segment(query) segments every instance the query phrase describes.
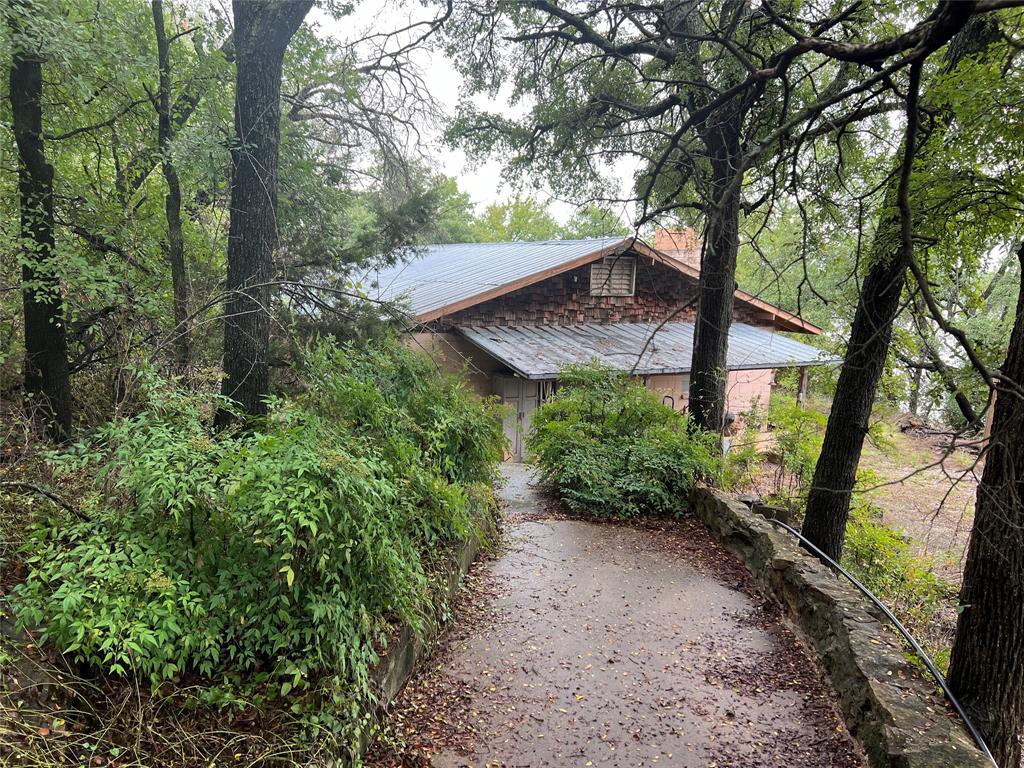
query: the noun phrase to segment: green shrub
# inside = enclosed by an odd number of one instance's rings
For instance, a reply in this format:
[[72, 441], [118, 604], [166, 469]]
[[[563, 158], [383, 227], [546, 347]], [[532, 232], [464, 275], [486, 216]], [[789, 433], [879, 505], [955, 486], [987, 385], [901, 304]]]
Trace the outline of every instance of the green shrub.
[[306, 360], [306, 390], [299, 398], [272, 401], [268, 416], [246, 433], [210, 435], [206, 425], [218, 404], [216, 398], [193, 395], [155, 378], [148, 383], [148, 406], [135, 416], [110, 423], [91, 440], [53, 458], [58, 470], [92, 472], [94, 492], [80, 503], [90, 522], [40, 524], [33, 532], [27, 559], [30, 573], [11, 598], [20, 622], [40, 629], [44, 639], [82, 663], [113, 673], [147, 678], [156, 684], [188, 672], [210, 677], [258, 671], [282, 693], [315, 683], [351, 707], [365, 695], [368, 671], [397, 621], [419, 627], [431, 598], [430, 563], [448, 543], [468, 534], [489, 498], [488, 488], [504, 445], [497, 409], [469, 394], [456, 379], [439, 375], [431, 363], [394, 344], [381, 344], [364, 352], [320, 346]]
[[597, 366], [576, 366], [562, 371], [559, 392], [536, 411], [527, 444], [540, 470], [540, 476], [570, 508], [596, 516], [623, 518], [646, 514], [663, 515], [680, 513], [685, 507], [689, 490], [696, 477], [714, 474], [719, 467], [713, 439], [690, 430], [687, 417], [663, 405], [655, 394], [625, 375]]
[[782, 466], [797, 478], [802, 489], [808, 485], [813, 477], [816, 463], [821, 450], [827, 418], [825, 413], [799, 405], [794, 397], [786, 396], [775, 396], [771, 402], [768, 418], [779, 450]]
[[933, 559], [914, 553], [909, 540], [902, 532], [883, 523], [881, 511], [867, 502], [854, 502], [846, 529], [843, 557], [843, 565], [890, 608], [920, 641], [941, 666], [948, 657], [948, 648], [955, 614], [951, 609], [956, 599], [956, 587], [937, 573], [937, 564]]
[[723, 457], [721, 471], [719, 477], [720, 486], [727, 490], [734, 490], [746, 487], [753, 482], [762, 468], [760, 461], [763, 455], [761, 446], [759, 442], [759, 424], [751, 419], [753, 425], [745, 429], [743, 433], [734, 439], [727, 454]]

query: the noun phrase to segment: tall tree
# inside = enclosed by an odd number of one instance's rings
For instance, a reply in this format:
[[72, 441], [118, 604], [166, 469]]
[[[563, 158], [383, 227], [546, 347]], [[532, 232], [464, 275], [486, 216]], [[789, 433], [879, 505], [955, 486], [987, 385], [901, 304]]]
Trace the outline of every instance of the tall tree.
[[[705, 225], [701, 259], [700, 282], [689, 388], [689, 410], [694, 423], [705, 430], [718, 432], [723, 424], [727, 373], [728, 334], [732, 321], [742, 201], [743, 145], [751, 136], [747, 118], [763, 93], [763, 87], [749, 87], [711, 111], [694, 125], [704, 163], [694, 163], [687, 157], [681, 174], [694, 176], [702, 200]], [[709, 24], [700, 3], [689, 0], [666, 1], [666, 24], [672, 44], [678, 49], [683, 66], [696, 85], [685, 92], [695, 110], [706, 110], [719, 94], [742, 84], [748, 72], [737, 56], [718, 51], [710, 72], [699, 40], [706, 35], [718, 35], [749, 51], [766, 44], [773, 29], [756, 24], [754, 8], [746, 3], [723, 3], [719, 25]], [[703, 174], [695, 171], [704, 164], [707, 169]]]
[[559, 236], [565, 239], [582, 239], [599, 237], [624, 236], [630, 234], [631, 229], [623, 224], [621, 220], [611, 208], [604, 206], [591, 204], [580, 207], [565, 224], [559, 228]]
[[[900, 208], [900, 193], [909, 194], [911, 163], [928, 166], [928, 151], [940, 144], [953, 116], [947, 109], [928, 125], [917, 139], [915, 154], [901, 163], [901, 173], [893, 174], [885, 193], [880, 220], [876, 228], [868, 256], [868, 271], [862, 286], [851, 330], [844, 363], [837, 383], [824, 439], [807, 502], [803, 531], [806, 537], [833, 559], [840, 560], [853, 487], [876, 395], [890, 345], [895, 320], [900, 310], [909, 259], [913, 257], [901, 232], [904, 216]], [[984, 50], [995, 39], [993, 18], [981, 16], [973, 20], [949, 49], [947, 73], [967, 57]], [[968, 22], [974, 10], [973, 3], [945, 3], [941, 23], [936, 25], [918, 49], [918, 60], [942, 46]], [[920, 215], [915, 225], [923, 225]]]
[[428, 242], [447, 243], [473, 242], [476, 238], [475, 226], [476, 222], [472, 199], [468, 193], [459, 190], [457, 182], [454, 178], [441, 176], [434, 181], [434, 194], [437, 204], [435, 217], [427, 229], [426, 237]]
[[906, 277], [906, 258], [899, 253], [899, 223], [894, 201], [895, 194], [889, 194], [887, 209], [875, 232], [870, 253], [872, 264], [862, 284], [844, 361], [837, 384], [822, 446], [808, 498], [802, 531], [804, 535], [829, 556], [838, 561], [841, 556], [852, 491], [879, 381], [882, 375], [892, 335], [893, 322], [899, 310]]
[[[1000, 768], [1018, 768], [1021, 764], [1020, 736], [1024, 729], [1024, 540], [1024, 269], [1007, 356], [997, 379], [997, 393], [990, 441], [985, 454], [985, 466], [977, 494], [975, 514], [960, 596], [961, 606], [949, 669], [949, 683], [970, 716], [981, 729]], [[1024, 242], [1017, 255], [1024, 266]]]
[[553, 239], [558, 236], [559, 230], [558, 223], [544, 205], [531, 198], [516, 197], [503, 203], [494, 203], [488, 206], [474, 222], [472, 228], [475, 242], [535, 241]]
[[[623, 203], [614, 193], [609, 197], [609, 166], [626, 157], [639, 169], [629, 200], [639, 207], [639, 225], [668, 213], [697, 210], [705, 222], [697, 324], [690, 382], [690, 409], [696, 425], [715, 432], [721, 427], [741, 216], [767, 204], [776, 174], [786, 165], [780, 160], [793, 145], [791, 138], [806, 123], [823, 118], [818, 130], [828, 132], [887, 108], [872, 98], [895, 69], [855, 80], [854, 68], [829, 59], [876, 66], [888, 57], [920, 42], [923, 29], [879, 42], [856, 44], [876, 22], [862, 7], [808, 6], [806, 14], [738, 0], [679, 0], [633, 5], [613, 1], [475, 0], [458, 5], [459, 23], [450, 28], [457, 60], [473, 90], [492, 94], [509, 81], [515, 98], [529, 96], [533, 104], [523, 119], [469, 110], [456, 121], [450, 133], [477, 151], [501, 151], [509, 157], [507, 172], [543, 173], [554, 188], [568, 198]], [[514, 57], [502, 55], [507, 44], [521, 46]]]
[[158, 55], [159, 83], [155, 101], [158, 118], [158, 140], [162, 171], [167, 188], [165, 199], [166, 235], [164, 250], [171, 271], [173, 298], [174, 340], [173, 344], [176, 370], [183, 373], [188, 366], [190, 354], [190, 335], [188, 325], [188, 285], [181, 217], [181, 187], [177, 171], [171, 154], [175, 123], [172, 115], [170, 51], [170, 44], [165, 30], [163, 0], [151, 0]]
[[53, 169], [46, 157], [42, 120], [43, 87], [42, 60], [35, 37], [24, 29], [19, 17], [29, 9], [14, 3], [9, 16], [13, 59], [9, 80], [13, 130], [18, 152], [18, 169], [22, 256], [22, 281], [25, 355], [23, 377], [31, 414], [54, 439], [68, 438], [72, 428], [72, 404], [64, 301], [55, 251], [53, 200]]
[[[235, 134], [232, 149], [232, 177], [224, 331], [224, 369], [223, 394], [238, 404], [244, 413], [258, 416], [266, 411], [265, 398], [269, 392], [270, 286], [274, 273], [273, 256], [277, 241], [276, 215], [282, 69], [285, 51], [312, 5], [312, 0], [294, 0], [282, 3], [271, 0], [233, 0], [236, 67]], [[216, 417], [219, 427], [231, 422], [231, 414], [223, 409]]]

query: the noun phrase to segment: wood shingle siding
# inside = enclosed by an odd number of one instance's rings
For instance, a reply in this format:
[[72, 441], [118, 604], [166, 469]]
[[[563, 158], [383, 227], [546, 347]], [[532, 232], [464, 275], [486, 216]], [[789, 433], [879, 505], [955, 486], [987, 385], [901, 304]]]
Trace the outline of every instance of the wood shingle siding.
[[[696, 314], [697, 284], [693, 279], [665, 265], [641, 257], [636, 259], [635, 290], [632, 296], [593, 296], [591, 290], [591, 265], [580, 267], [435, 320], [429, 325], [436, 330], [443, 330], [462, 325], [508, 325], [643, 322], [669, 319], [693, 321]], [[735, 320], [765, 327], [772, 327], [772, 318], [755, 308], [736, 302]]]

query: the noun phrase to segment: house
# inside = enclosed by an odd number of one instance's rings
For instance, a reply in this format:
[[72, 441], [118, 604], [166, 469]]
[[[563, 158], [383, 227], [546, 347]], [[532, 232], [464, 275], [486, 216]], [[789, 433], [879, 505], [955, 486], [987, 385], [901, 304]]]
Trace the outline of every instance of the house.
[[[687, 405], [699, 273], [700, 243], [692, 230], [657, 230], [653, 247], [633, 237], [559, 241], [427, 245], [411, 260], [368, 276], [378, 300], [403, 300], [410, 313], [410, 339], [448, 368], [468, 368], [470, 385], [482, 395], [495, 394], [511, 406], [505, 425], [515, 460], [523, 457], [522, 435], [528, 430], [534, 408], [554, 391], [561, 366], [595, 360], [640, 377], [672, 407], [683, 411]], [[727, 409], [737, 414], [768, 403], [775, 370], [834, 362], [820, 351], [783, 334], [821, 334], [821, 329], [784, 310], [737, 289], [728, 349]]]

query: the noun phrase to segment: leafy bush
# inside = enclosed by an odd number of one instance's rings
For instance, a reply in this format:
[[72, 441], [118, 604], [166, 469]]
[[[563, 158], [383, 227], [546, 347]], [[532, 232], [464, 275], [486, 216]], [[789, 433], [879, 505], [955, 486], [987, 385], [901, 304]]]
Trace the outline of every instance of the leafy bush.
[[569, 508], [597, 516], [622, 518], [646, 514], [678, 514], [685, 508], [688, 491], [696, 478], [717, 472], [718, 464], [713, 438], [691, 431], [687, 417], [663, 405], [655, 394], [625, 375], [597, 366], [574, 366], [561, 371], [559, 392], [536, 411], [527, 444], [540, 470], [541, 479], [550, 484]]
[[756, 399], [743, 419], [743, 431], [732, 439], [728, 452], [723, 456], [721, 470], [719, 476], [719, 484], [723, 489], [734, 490], [751, 484], [756, 478], [761, 468], [759, 463], [763, 453], [761, 442], [761, 433], [766, 424], [766, 411]]
[[768, 416], [779, 451], [782, 466], [797, 478], [802, 489], [812, 480], [817, 460], [821, 450], [827, 418], [826, 414], [799, 405], [795, 397], [777, 396], [772, 399]]
[[734, 490], [744, 488], [753, 482], [761, 468], [759, 461], [762, 455], [757, 439], [756, 433], [752, 430], [747, 430], [730, 449], [724, 458], [720, 475], [720, 486], [726, 490]]
[[185, 392], [153, 377], [148, 383], [148, 406], [135, 416], [110, 423], [91, 440], [53, 458], [59, 471], [91, 471], [94, 491], [80, 504], [89, 521], [41, 524], [34, 530], [28, 554], [29, 575], [11, 599], [20, 622], [40, 628], [44, 638], [79, 661], [112, 673], [144, 677], [156, 684], [189, 672], [209, 676], [260, 671], [262, 678], [280, 685], [280, 694], [315, 682], [351, 710], [366, 692], [368, 671], [397, 621], [419, 626], [431, 598], [430, 563], [448, 543], [468, 534], [489, 500], [488, 490], [504, 445], [497, 409], [468, 393], [454, 377], [441, 376], [430, 362], [394, 344], [380, 344], [364, 352], [320, 346], [306, 359], [307, 390], [297, 398], [272, 402], [269, 415], [249, 432], [211, 435], [206, 426], [219, 401]]
[[914, 553], [909, 539], [900, 531], [883, 523], [880, 509], [860, 500], [852, 508], [845, 534], [843, 565], [869, 589], [879, 597], [923, 643], [926, 649], [942, 667], [947, 660], [955, 617], [956, 587], [937, 573], [937, 563], [930, 558]]
[[[788, 507], [792, 512], [802, 514], [802, 508], [811, 484], [822, 447], [828, 418], [827, 414], [812, 405], [799, 405], [794, 396], [776, 392], [772, 397], [768, 419], [778, 451], [778, 462], [783, 471], [776, 474], [775, 489], [771, 496], [772, 501]], [[868, 439], [883, 452], [895, 451], [896, 447], [892, 440], [890, 427], [884, 419], [877, 419], [869, 425]]]

